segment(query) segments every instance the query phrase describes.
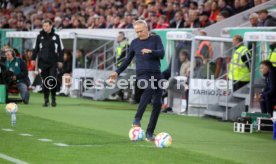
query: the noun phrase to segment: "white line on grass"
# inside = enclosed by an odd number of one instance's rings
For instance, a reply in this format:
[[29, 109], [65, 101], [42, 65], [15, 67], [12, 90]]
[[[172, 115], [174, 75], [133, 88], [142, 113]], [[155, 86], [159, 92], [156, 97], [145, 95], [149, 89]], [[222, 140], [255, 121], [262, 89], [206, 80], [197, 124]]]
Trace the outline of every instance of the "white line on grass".
[[36, 139], [42, 142], [52, 142], [53, 140], [45, 138], [40, 138], [42, 139]]
[[8, 132], [15, 131], [12, 129], [4, 129], [4, 128], [1, 130]]
[[30, 137], [33, 135], [26, 133], [22, 133], [18, 135]]
[[4, 154], [0, 153], [0, 158], [1, 158], [8, 161], [18, 164], [29, 164], [27, 162], [14, 158]]
[[105, 145], [68, 145], [71, 146], [84, 147], [103, 147]]

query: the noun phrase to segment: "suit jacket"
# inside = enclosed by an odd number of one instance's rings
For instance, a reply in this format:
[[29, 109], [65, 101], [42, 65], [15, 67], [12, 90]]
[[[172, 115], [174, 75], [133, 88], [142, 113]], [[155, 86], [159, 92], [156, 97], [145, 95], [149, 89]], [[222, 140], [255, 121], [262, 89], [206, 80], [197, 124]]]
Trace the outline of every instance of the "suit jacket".
[[266, 76], [265, 74], [265, 83], [266, 85], [262, 93], [262, 98], [266, 98], [264, 97], [271, 99], [276, 99], [276, 68], [272, 67], [270, 71]]
[[[177, 28], [177, 22], [173, 21], [175, 22], [173, 22], [170, 24], [170, 28]], [[184, 22], [182, 19], [178, 27], [179, 28], [184, 28]]]

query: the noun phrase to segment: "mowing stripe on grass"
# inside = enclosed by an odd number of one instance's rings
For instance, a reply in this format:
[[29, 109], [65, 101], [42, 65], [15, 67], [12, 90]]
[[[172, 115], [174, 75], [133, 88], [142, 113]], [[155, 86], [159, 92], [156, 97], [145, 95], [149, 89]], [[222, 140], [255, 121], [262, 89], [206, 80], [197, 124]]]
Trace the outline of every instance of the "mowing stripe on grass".
[[20, 164], [29, 164], [27, 162], [14, 158], [4, 154], [0, 153], [0, 158], [4, 159], [5, 160], [9, 161], [13, 163]]
[[2, 130], [8, 132], [15, 131], [12, 129], [7, 129], [3, 128]]

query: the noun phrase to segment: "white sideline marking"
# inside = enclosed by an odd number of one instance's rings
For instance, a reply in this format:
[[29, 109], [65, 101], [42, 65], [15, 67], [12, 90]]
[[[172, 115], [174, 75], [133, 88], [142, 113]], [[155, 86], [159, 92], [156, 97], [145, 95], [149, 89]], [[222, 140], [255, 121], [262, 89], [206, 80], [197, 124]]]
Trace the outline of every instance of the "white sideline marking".
[[28, 137], [33, 136], [31, 134], [25, 133], [20, 133], [22, 134], [18, 134], [22, 136], [27, 136]]
[[4, 128], [1, 130], [9, 132], [14, 131], [13, 129], [4, 129]]
[[66, 147], [70, 146], [70, 145], [62, 143], [54, 143], [54, 145], [62, 147]]
[[72, 146], [85, 147], [103, 147], [105, 145], [70, 145], [68, 146]]
[[20, 164], [29, 164], [27, 162], [14, 158], [4, 154], [0, 153], [0, 158], [4, 159], [5, 160], [9, 161], [13, 163]]
[[50, 139], [44, 138], [40, 138], [42, 139], [36, 139], [42, 142], [52, 142], [52, 140]]

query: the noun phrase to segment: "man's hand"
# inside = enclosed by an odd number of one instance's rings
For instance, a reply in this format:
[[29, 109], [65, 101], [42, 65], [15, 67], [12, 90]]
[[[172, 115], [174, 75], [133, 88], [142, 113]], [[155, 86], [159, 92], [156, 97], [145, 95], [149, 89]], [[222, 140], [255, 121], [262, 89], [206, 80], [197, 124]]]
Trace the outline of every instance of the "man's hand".
[[63, 63], [61, 62], [56, 63], [58, 64], [58, 68], [62, 68], [63, 67]]
[[34, 59], [33, 61], [32, 59], [31, 64], [35, 66], [36, 65], [36, 61]]
[[117, 79], [118, 75], [118, 73], [117, 72], [113, 72], [109, 75], [108, 79], [113, 81]]
[[153, 52], [151, 51], [153, 50], [147, 49], [142, 49], [141, 51], [143, 55], [145, 55]]

